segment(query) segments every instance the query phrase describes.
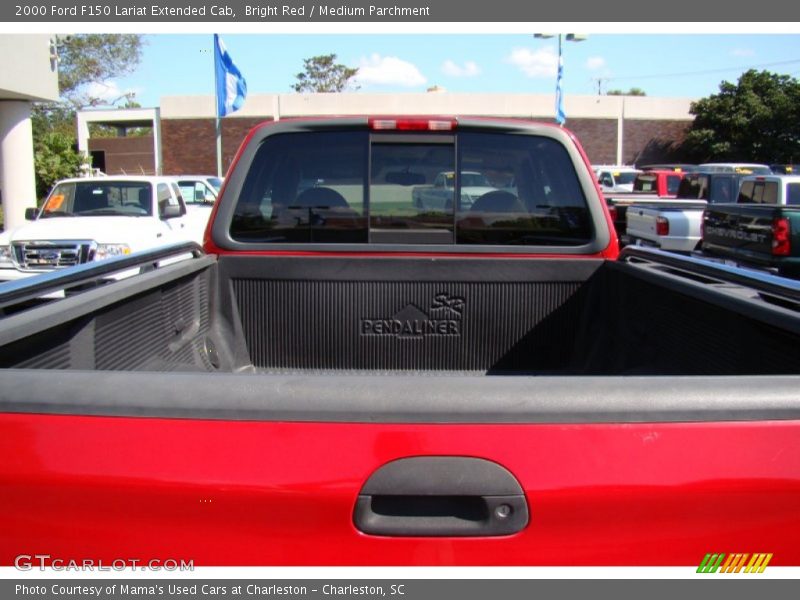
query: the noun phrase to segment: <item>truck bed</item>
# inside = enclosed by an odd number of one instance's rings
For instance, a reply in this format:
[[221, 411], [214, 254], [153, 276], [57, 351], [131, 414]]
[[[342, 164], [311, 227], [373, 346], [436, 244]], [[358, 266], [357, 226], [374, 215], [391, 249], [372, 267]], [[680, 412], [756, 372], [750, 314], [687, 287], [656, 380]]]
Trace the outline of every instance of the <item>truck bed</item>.
[[525, 260], [397, 257], [362, 260], [344, 257], [204, 256], [4, 317], [0, 338], [0, 365], [5, 369], [62, 369], [110, 371], [198, 371], [243, 374], [451, 374], [539, 376], [684, 375], [762, 375], [797, 374], [800, 369], [800, 317], [789, 300], [721, 281], [658, 263], [570, 259]]

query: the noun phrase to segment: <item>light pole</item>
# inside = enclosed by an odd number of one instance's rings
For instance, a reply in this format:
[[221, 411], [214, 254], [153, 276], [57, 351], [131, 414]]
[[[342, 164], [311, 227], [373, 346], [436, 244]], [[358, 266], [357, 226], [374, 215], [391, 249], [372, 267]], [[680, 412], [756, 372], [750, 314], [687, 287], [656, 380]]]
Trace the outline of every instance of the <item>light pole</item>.
[[[558, 40], [558, 65], [555, 96], [556, 101], [555, 106], [555, 119], [561, 127], [563, 126], [566, 120], [563, 101], [562, 78], [563, 78], [563, 52], [562, 50], [563, 40], [574, 42], [585, 41], [588, 37], [587, 35], [574, 33], [562, 34], [557, 34]], [[548, 39], [556, 36], [553, 34], [548, 34], [536, 33], [533, 38], [542, 39]]]

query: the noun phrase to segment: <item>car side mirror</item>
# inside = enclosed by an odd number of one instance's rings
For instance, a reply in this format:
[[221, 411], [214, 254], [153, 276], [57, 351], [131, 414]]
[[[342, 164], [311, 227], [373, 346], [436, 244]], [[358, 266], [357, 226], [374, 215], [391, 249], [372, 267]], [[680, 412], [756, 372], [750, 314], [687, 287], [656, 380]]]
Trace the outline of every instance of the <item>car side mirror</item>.
[[179, 205], [168, 204], [162, 208], [161, 213], [161, 218], [165, 220], [169, 219], [176, 218], [183, 216], [184, 212], [183, 207]]
[[38, 208], [28, 207], [30, 208], [26, 208], [25, 213], [24, 215], [26, 220], [30, 221], [34, 221], [37, 218], [39, 210]]

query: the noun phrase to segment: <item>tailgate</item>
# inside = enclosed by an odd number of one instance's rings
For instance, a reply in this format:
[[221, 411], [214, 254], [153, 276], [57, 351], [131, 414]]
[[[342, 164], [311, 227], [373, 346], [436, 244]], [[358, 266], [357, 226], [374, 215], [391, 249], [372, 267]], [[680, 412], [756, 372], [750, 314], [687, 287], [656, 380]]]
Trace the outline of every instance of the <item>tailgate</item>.
[[708, 211], [704, 219], [704, 228], [703, 237], [704, 247], [714, 250], [728, 250], [746, 256], [758, 255], [768, 257], [772, 254], [773, 228], [773, 221], [781, 215], [781, 209], [773, 207], [748, 206], [729, 206], [721, 207]]
[[[657, 241], [668, 237], [685, 239], [696, 242], [700, 236], [700, 221], [706, 205], [704, 201], [663, 201], [657, 206], [633, 205], [628, 208], [627, 215], [627, 233], [630, 238], [637, 238], [650, 241]], [[666, 221], [665, 233], [658, 233], [657, 222], [659, 218]]]
[[[800, 412], [796, 377], [726, 378], [622, 378], [200, 375], [196, 374], [106, 373], [101, 387], [91, 373], [55, 373], [34, 383], [35, 373], [11, 372], [4, 376], [5, 413], [0, 415], [0, 530], [0, 564], [11, 565], [17, 555], [40, 553], [63, 559], [182, 559], [212, 565], [697, 565], [708, 552], [770, 552], [773, 565], [800, 565]], [[421, 457], [466, 459], [437, 466], [382, 470], [388, 465]], [[507, 499], [503, 472], [520, 484], [523, 505]], [[527, 515], [508, 530], [496, 529], [497, 521], [514, 518], [524, 505]], [[20, 390], [26, 390], [25, 402], [8, 402]]]
[[658, 215], [658, 209], [635, 205], [628, 207], [626, 214], [626, 231], [629, 238], [637, 238], [645, 240], [654, 241], [658, 238], [656, 231], [656, 218]]

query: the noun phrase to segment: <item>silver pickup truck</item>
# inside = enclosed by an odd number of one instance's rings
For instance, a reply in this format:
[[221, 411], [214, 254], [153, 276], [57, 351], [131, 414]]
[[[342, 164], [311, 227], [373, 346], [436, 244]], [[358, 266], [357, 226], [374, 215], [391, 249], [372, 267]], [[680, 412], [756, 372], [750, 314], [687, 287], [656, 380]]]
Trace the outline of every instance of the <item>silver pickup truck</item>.
[[634, 205], [629, 207], [626, 214], [626, 236], [629, 244], [657, 247], [663, 250], [689, 253], [698, 248], [702, 238], [701, 234], [702, 216], [707, 204], [706, 200], [674, 200], [669, 203], [656, 206]]
[[680, 184], [676, 199], [668, 202], [651, 205], [644, 203], [634, 203], [627, 209], [624, 242], [631, 244], [656, 247], [663, 250], [689, 253], [699, 249], [702, 238], [702, 226], [703, 214], [709, 204], [721, 204], [735, 202], [742, 179], [747, 176], [746, 172], [700, 171], [686, 174]]

